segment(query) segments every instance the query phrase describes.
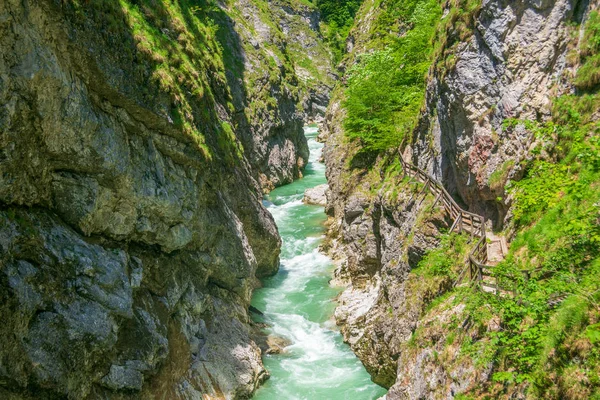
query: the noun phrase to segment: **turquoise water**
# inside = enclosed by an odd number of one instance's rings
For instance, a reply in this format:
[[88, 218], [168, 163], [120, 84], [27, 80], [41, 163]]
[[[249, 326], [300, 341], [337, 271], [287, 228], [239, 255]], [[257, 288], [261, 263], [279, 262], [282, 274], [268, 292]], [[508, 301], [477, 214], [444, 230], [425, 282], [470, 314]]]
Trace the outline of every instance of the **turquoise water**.
[[305, 128], [311, 153], [310, 159], [303, 179], [272, 191], [265, 201], [277, 224], [283, 241], [280, 270], [278, 274], [264, 281], [264, 286], [255, 292], [252, 304], [265, 314], [261, 321], [270, 325], [267, 332], [289, 339], [292, 343], [283, 354], [264, 356], [264, 363], [272, 377], [256, 392], [255, 399], [264, 400], [286, 400], [290, 399], [325, 400], [349, 399], [364, 400], [377, 399], [385, 394], [385, 390], [372, 382], [369, 375], [348, 346], [343, 343], [341, 334], [336, 330], [332, 317], [335, 306], [334, 298], [340, 291], [328, 285], [334, 267], [330, 259], [317, 250], [325, 232], [324, 224], [326, 217], [322, 207], [302, 204], [304, 189], [326, 183], [325, 166], [318, 161], [321, 155], [322, 145], [315, 140], [317, 133], [316, 128]]

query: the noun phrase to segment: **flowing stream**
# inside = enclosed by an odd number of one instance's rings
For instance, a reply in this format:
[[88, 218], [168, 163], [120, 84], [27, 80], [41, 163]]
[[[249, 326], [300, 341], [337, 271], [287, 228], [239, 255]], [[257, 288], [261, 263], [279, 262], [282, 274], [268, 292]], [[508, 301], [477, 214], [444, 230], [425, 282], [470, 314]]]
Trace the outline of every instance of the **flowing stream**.
[[305, 131], [311, 152], [304, 178], [272, 191], [265, 201], [277, 224], [283, 241], [280, 270], [277, 275], [264, 281], [264, 286], [256, 291], [251, 303], [265, 314], [259, 320], [270, 325], [267, 332], [289, 339], [292, 344], [281, 354], [264, 356], [264, 363], [272, 377], [256, 392], [255, 399], [264, 400], [270, 399], [285, 400], [305, 399], [309, 400], [365, 400], [376, 399], [385, 394], [385, 390], [372, 382], [369, 375], [348, 346], [343, 343], [341, 334], [336, 330], [332, 317], [335, 306], [334, 298], [340, 290], [329, 286], [329, 281], [333, 268], [331, 260], [317, 250], [325, 232], [324, 223], [326, 218], [323, 207], [303, 204], [302, 200], [305, 189], [326, 183], [325, 166], [319, 162], [323, 146], [315, 140], [318, 132], [316, 128], [306, 127]]

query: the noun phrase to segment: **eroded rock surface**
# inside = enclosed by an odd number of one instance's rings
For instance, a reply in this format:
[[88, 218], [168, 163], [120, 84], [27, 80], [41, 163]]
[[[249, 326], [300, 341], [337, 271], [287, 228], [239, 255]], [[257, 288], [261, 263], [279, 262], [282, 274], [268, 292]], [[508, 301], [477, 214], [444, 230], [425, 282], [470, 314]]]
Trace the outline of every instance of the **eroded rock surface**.
[[326, 194], [329, 188], [327, 184], [322, 184], [324, 185], [319, 185], [312, 188], [307, 189], [304, 194], [303, 201], [304, 203], [309, 204], [324, 206], [326, 206], [327, 202], [327, 196]]
[[572, 32], [570, 24], [582, 19], [587, 3], [577, 0], [553, 1], [484, 1], [476, 15], [471, 37], [467, 41], [457, 43], [454, 50], [455, 64], [450, 70], [442, 72], [438, 69], [430, 78], [427, 91], [427, 111], [421, 122], [407, 155], [417, 164], [445, 183], [452, 193], [456, 193], [471, 211], [484, 215], [500, 226], [508, 209], [506, 202], [497, 200], [503, 197], [505, 184], [509, 178], [519, 178], [522, 174], [520, 163], [525, 159], [537, 138], [521, 127], [508, 128], [502, 124], [507, 119], [543, 121], [550, 117], [550, 99], [572, 89], [565, 80], [570, 68], [567, 59]]
[[[217, 61], [203, 60], [204, 97], [189, 91], [185, 82], [164, 82], [156, 78], [160, 54], [148, 55], [139, 50], [144, 37], [136, 36], [126, 23], [127, 15], [104, 14], [92, 5], [81, 14], [72, 2], [7, 0], [0, 3], [0, 266], [0, 398], [74, 398], [247, 398], [267, 376], [261, 361], [261, 351], [251, 338], [247, 308], [257, 277], [277, 272], [280, 241], [273, 219], [261, 203], [262, 188], [257, 178], [263, 174], [272, 186], [298, 177], [308, 155], [297, 105], [300, 99], [282, 73], [263, 77], [264, 90], [244, 97], [244, 79], [226, 81]], [[222, 32], [249, 68], [260, 69], [269, 60], [245, 53], [243, 43], [249, 33], [227, 15], [219, 14]], [[271, 102], [262, 119], [239, 116], [250, 101]], [[168, 41], [187, 40], [166, 26], [161, 36]], [[252, 6], [239, 1], [241, 13], [255, 14]], [[268, 45], [275, 35], [266, 34], [258, 46]], [[189, 105], [184, 116], [177, 111], [182, 103]], [[165, 84], [182, 85], [166, 91]], [[192, 125], [197, 135], [185, 131]], [[230, 128], [235, 135], [223, 138]], [[146, 14], [150, 24], [153, 10]]]
[[[304, 122], [323, 119], [335, 75], [331, 76], [331, 55], [322, 41], [319, 29], [319, 14], [314, 8], [292, 1], [280, 0], [269, 3], [271, 8], [267, 11], [251, 0], [238, 0], [227, 8], [231, 14], [239, 13], [242, 18], [235, 21], [235, 31], [240, 35], [241, 41], [227, 40], [226, 45], [237, 63], [227, 72], [229, 81], [234, 82], [233, 103], [236, 109], [234, 120], [241, 128], [243, 144], [253, 169], [258, 172], [258, 180], [265, 191], [297, 179], [308, 161], [309, 151], [303, 131]], [[310, 71], [300, 65], [311, 65]], [[273, 63], [274, 68], [265, 68]]]

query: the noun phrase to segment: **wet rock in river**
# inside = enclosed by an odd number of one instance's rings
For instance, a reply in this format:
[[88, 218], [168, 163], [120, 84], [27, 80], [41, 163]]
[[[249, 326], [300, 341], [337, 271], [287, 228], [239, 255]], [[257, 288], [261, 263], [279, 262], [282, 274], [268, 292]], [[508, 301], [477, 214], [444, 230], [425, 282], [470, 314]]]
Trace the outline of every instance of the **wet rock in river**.
[[311, 204], [315, 205], [326, 206], [327, 202], [327, 198], [326, 193], [329, 188], [327, 184], [322, 184], [324, 185], [319, 185], [315, 187], [307, 189], [304, 194], [303, 202], [307, 204]]
[[285, 348], [293, 343], [288, 339], [280, 336], [272, 335], [268, 335], [266, 342], [268, 347], [265, 354], [280, 354], [285, 352]]

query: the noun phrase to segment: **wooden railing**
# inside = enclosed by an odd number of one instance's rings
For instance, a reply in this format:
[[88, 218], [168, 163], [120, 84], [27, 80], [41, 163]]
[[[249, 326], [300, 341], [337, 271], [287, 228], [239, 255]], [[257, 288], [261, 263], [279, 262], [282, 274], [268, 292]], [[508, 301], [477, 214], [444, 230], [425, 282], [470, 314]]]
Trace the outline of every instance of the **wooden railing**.
[[[463, 269], [454, 283], [454, 287], [459, 285], [468, 274], [470, 281], [475, 283], [481, 288], [485, 288], [489, 291], [493, 291], [497, 295], [508, 295], [517, 298], [517, 293], [505, 286], [501, 286], [498, 277], [493, 274], [488, 263], [487, 240], [484, 217], [464, 210], [460, 207], [440, 182], [416, 166], [405, 161], [399, 153], [399, 158], [401, 162], [405, 176], [415, 179], [424, 184], [417, 197], [428, 190], [436, 197], [433, 207], [440, 203], [453, 220], [450, 233], [456, 230], [461, 233], [466, 233], [477, 240], [469, 254]], [[555, 293], [548, 302], [549, 306], [555, 306], [566, 298], [566, 293]], [[529, 279], [532, 273], [541, 272], [541, 267], [533, 270], [521, 270], [520, 272], [525, 280]]]
[[405, 162], [402, 156], [398, 155], [405, 175], [424, 184], [424, 186], [420, 193], [424, 193], [427, 190], [436, 197], [433, 207], [440, 203], [453, 221], [450, 232], [456, 231], [469, 234], [472, 238], [478, 238], [467, 259], [465, 267], [461, 272], [454, 284], [455, 286], [461, 283], [467, 273], [471, 281], [481, 284], [484, 276], [493, 276], [486, 265], [488, 261], [487, 242], [484, 217], [464, 210], [460, 207], [440, 182], [415, 165]]

